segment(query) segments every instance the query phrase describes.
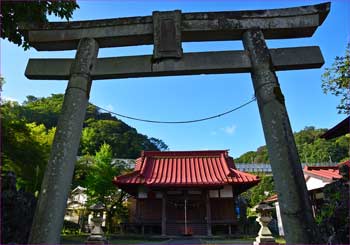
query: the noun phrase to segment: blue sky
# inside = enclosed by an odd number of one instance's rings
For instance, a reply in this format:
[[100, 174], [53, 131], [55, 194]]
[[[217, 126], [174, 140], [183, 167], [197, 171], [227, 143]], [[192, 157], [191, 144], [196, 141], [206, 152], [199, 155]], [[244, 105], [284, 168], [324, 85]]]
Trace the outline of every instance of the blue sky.
[[[90, 101], [95, 104], [126, 115], [154, 120], [189, 120], [217, 114], [241, 105], [253, 97], [253, 89], [250, 74], [226, 74], [224, 75], [210, 75], [104, 80], [95, 81], [92, 86]], [[320, 69], [277, 72], [285, 99], [293, 131], [298, 131], [307, 126], [315, 126], [319, 128], [330, 128], [346, 116], [337, 114], [336, 108], [340, 99], [330, 95], [324, 95], [321, 89], [321, 77], [325, 67], [330, 67], [336, 56], [343, 55], [350, 36], [350, 1], [344, 0], [332, 1], [331, 11], [324, 23], [311, 38], [291, 39], [267, 41], [270, 48], [319, 45], [325, 59], [325, 65]], [[121, 119], [143, 134], [161, 139], [173, 150], [224, 149], [229, 149], [232, 156], [237, 157], [247, 151], [254, 150], [265, 143], [256, 101], [242, 109], [231, 114], [209, 121], [192, 124], [169, 125], [144, 123]], [[81, 20], [150, 15], [155, 10], [161, 11], [179, 9], [183, 12], [214, 11], [279, 8], [321, 3], [321, 1], [306, 0], [280, 1], [275, 0], [261, 1], [246, 0], [242, 1], [184, 1], [126, 1], [78, 1], [80, 8], [74, 12], [74, 20]], [[29, 58], [55, 58], [74, 57], [75, 51], [39, 52], [34, 49], [27, 51], [1, 38], [1, 74], [6, 80], [2, 94], [2, 99], [12, 99], [23, 102], [27, 95], [46, 97], [53, 93], [64, 93], [67, 81], [47, 81], [29, 80], [23, 75]], [[185, 52], [191, 52], [244, 49], [240, 41], [227, 41], [223, 42], [182, 43]], [[129, 47], [100, 49], [98, 57], [107, 57], [152, 54], [153, 47], [149, 45]]]

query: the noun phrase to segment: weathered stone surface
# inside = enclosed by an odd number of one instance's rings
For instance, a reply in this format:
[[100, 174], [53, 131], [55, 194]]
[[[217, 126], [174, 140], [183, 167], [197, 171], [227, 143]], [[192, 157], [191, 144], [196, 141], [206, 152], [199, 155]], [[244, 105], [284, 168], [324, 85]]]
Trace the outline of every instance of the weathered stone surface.
[[[242, 38], [242, 33], [247, 30], [253, 28], [260, 28], [263, 32], [266, 39], [291, 38], [312, 36], [318, 26], [322, 24], [330, 9], [330, 3], [291, 8], [267, 10], [237, 11], [197, 13], [188, 13], [182, 14], [182, 22], [181, 26], [182, 38], [184, 42], [221, 40], [238, 40]], [[99, 47], [108, 47], [153, 44], [153, 23], [151, 15], [144, 17], [139, 17], [84, 21], [63, 22], [49, 23], [42, 26], [30, 24], [23, 24], [21, 28], [28, 34], [29, 42], [38, 50], [63, 50], [76, 49], [79, 41], [82, 38], [88, 37], [96, 39], [99, 43]]]
[[267, 147], [274, 177], [275, 187], [278, 194], [282, 219], [287, 243], [292, 244], [305, 244], [320, 243], [314, 219], [313, 219], [311, 207], [301, 166], [297, 150], [284, 101], [284, 97], [280, 88], [277, 77], [274, 71], [270, 54], [265, 42], [263, 34], [261, 30], [256, 29], [245, 32], [243, 36], [243, 42], [245, 49], [249, 52], [252, 65], [251, 74], [259, 109]]
[[[177, 60], [171, 59], [164, 60], [157, 62], [152, 62], [152, 56], [149, 55], [111, 58], [99, 58], [94, 69], [92, 70], [91, 75], [92, 79], [96, 80], [103, 79], [112, 79], [132, 77], [166, 76], [183, 75], [210, 74], [237, 73], [250, 72], [251, 64], [248, 54], [244, 51], [223, 51], [219, 52], [185, 53], [182, 59]], [[308, 47], [270, 49], [273, 66], [276, 71], [317, 68], [321, 67], [324, 62], [320, 49], [316, 46]], [[25, 74], [29, 79], [64, 80], [69, 79], [70, 69], [73, 59], [30, 59], [27, 66]]]
[[29, 243], [34, 244], [58, 244], [60, 241], [60, 235], [63, 223], [66, 205], [72, 179], [84, 119], [90, 91], [91, 83], [90, 72], [95, 62], [98, 51], [98, 45], [96, 41], [92, 39], [81, 39], [75, 59], [70, 71], [71, 75], [66, 92], [53, 143], [50, 158], [45, 173], [35, 214], [30, 236]]
[[172, 58], [181, 58], [183, 52], [181, 42], [181, 13], [180, 9], [175, 11], [170, 11], [162, 12], [156, 11], [152, 13], [153, 19], [153, 36], [154, 36], [153, 40], [154, 44], [153, 59]]

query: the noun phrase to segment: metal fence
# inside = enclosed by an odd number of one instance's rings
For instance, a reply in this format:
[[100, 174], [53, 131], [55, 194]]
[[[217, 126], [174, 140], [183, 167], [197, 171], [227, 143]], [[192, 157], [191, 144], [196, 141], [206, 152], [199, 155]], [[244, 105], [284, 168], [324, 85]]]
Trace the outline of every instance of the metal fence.
[[[241, 171], [245, 172], [262, 173], [272, 173], [271, 165], [268, 163], [235, 163], [236, 168]], [[135, 160], [133, 159], [113, 159], [113, 164], [115, 164], [119, 161], [123, 162], [125, 164], [130, 168], [133, 169], [135, 165]], [[302, 163], [302, 167], [306, 166], [334, 166], [338, 163], [327, 162], [323, 162], [325, 163]]]
[[[258, 172], [265, 173], [272, 173], [271, 165], [267, 163], [235, 163], [236, 168], [241, 171], [245, 172], [249, 172], [260, 173]], [[334, 166], [337, 164], [335, 163], [330, 162], [326, 162], [324, 163], [302, 163], [302, 167], [304, 168], [304, 166]]]

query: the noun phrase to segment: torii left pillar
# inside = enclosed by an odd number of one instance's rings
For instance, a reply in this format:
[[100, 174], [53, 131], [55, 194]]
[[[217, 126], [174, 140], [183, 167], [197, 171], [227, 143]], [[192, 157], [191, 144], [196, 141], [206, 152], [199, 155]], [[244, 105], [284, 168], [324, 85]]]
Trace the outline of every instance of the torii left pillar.
[[64, 217], [68, 195], [72, 180], [75, 164], [77, 160], [77, 154], [81, 136], [82, 129], [88, 103], [90, 90], [92, 81], [90, 75], [92, 69], [95, 63], [97, 56], [99, 47], [97, 42], [91, 38], [85, 38], [80, 40], [74, 62], [71, 68], [71, 72], [63, 103], [61, 114], [59, 118], [50, 156], [42, 184], [40, 194], [35, 213], [28, 244], [60, 244], [60, 234], [63, 224]]

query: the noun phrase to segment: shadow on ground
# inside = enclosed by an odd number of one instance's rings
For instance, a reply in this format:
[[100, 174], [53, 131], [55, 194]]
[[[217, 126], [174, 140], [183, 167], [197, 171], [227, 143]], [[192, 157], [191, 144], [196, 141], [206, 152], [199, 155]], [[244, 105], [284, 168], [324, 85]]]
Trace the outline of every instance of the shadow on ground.
[[[208, 244], [212, 245], [219, 244], [253, 244], [254, 238], [241, 238], [237, 239], [223, 238], [199, 238], [193, 237], [168, 238], [166, 239], [162, 238], [130, 237], [126, 237], [112, 236], [108, 238], [109, 244], [151, 244], [157, 245], [155, 244], [184, 244], [182, 245], [191, 244]], [[87, 235], [72, 235], [68, 236], [61, 236], [61, 244], [85, 244], [86, 238], [87, 240]]]

